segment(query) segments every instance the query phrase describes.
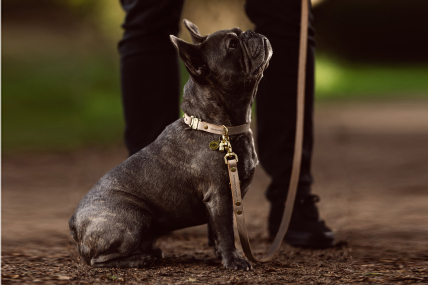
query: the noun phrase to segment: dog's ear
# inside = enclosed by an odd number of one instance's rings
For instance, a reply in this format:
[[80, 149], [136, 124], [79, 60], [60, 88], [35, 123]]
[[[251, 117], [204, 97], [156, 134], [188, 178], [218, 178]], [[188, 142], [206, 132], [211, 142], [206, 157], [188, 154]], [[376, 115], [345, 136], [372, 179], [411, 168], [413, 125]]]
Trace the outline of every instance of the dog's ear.
[[199, 45], [190, 44], [170, 34], [170, 38], [178, 53], [180, 57], [183, 61], [189, 72], [195, 76], [198, 76], [202, 74], [205, 68], [205, 65], [203, 61]]
[[196, 25], [186, 19], [183, 20], [185, 26], [190, 33], [191, 34], [192, 42], [195, 44], [199, 44], [203, 42], [207, 39], [207, 36], [201, 36], [198, 28]]

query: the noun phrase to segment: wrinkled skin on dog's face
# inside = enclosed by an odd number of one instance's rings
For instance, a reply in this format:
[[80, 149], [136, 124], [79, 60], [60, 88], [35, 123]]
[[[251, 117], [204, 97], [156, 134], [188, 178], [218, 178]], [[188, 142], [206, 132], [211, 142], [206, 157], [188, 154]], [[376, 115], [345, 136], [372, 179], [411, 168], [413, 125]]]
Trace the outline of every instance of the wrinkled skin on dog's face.
[[[69, 222], [71, 235], [76, 242], [79, 254], [86, 263], [95, 267], [143, 267], [162, 257], [162, 251], [154, 246], [158, 237], [174, 230], [208, 223], [209, 242], [227, 269], [251, 270], [251, 263], [236, 249], [234, 240], [232, 195], [230, 191], [228, 170], [224, 162], [224, 152], [210, 150], [208, 146], [211, 141], [220, 139], [218, 135], [201, 131], [192, 130], [181, 118], [166, 127], [155, 141], [126, 160], [103, 176], [81, 200]], [[190, 74], [190, 78], [184, 89], [182, 109], [187, 114], [216, 125], [237, 126], [251, 121], [251, 107], [259, 82], [272, 54], [269, 42], [264, 36], [248, 31], [244, 33], [237, 28], [220, 31], [208, 36], [201, 36], [195, 24], [185, 21], [194, 43], [190, 44], [171, 36], [172, 41]], [[229, 136], [232, 146], [239, 159], [239, 176], [243, 197], [249, 188], [258, 162], [251, 129], [243, 133]]]

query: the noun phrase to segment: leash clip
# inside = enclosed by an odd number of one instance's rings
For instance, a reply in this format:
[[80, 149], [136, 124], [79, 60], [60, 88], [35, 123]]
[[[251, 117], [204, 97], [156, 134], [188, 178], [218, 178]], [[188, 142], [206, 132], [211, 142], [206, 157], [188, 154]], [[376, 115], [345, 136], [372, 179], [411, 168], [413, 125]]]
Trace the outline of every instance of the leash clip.
[[224, 136], [228, 137], [228, 128], [224, 125], [223, 124], [224, 130]]
[[224, 158], [226, 166], [228, 163], [227, 157], [228, 159], [228, 157], [232, 157], [234, 156], [236, 160], [237, 163], [238, 161], [238, 156], [233, 152], [228, 152], [225, 156]]

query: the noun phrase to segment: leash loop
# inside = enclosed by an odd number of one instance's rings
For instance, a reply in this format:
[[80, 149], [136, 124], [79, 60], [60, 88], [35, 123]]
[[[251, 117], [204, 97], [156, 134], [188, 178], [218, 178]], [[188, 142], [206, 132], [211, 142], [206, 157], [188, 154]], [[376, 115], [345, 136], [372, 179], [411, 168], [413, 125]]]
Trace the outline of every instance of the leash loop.
[[233, 157], [234, 157], [237, 162], [238, 162], [238, 156], [233, 152], [228, 152], [225, 156], [224, 158], [226, 166], [228, 163], [228, 159], [226, 158]]

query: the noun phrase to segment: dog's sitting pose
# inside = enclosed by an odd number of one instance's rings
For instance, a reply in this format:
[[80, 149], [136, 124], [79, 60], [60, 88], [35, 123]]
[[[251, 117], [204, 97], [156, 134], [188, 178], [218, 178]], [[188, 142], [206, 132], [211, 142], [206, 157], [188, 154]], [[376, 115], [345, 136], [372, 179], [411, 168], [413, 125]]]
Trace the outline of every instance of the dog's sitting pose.
[[[210, 142], [219, 140], [219, 135], [192, 128], [182, 119], [178, 119], [166, 128], [154, 142], [129, 158], [102, 177], [81, 201], [69, 222], [72, 237], [76, 241], [78, 251], [85, 262], [96, 267], [142, 267], [163, 256], [161, 250], [154, 245], [159, 236], [174, 230], [208, 223], [210, 244], [214, 245], [216, 253], [226, 268], [245, 270], [251, 269], [251, 263], [236, 250], [234, 241], [232, 196], [230, 191], [228, 170], [224, 158], [225, 153], [209, 148]], [[251, 107], [257, 91], [257, 86], [272, 55], [272, 48], [266, 37], [251, 31], [243, 32], [238, 28], [219, 31], [207, 36], [201, 36], [196, 25], [186, 20], [185, 25], [190, 32], [194, 45], [172, 36], [171, 40], [190, 74], [190, 78], [185, 87], [182, 108], [185, 113], [207, 123], [229, 127], [249, 124], [251, 117]], [[240, 134], [230, 135], [230, 142], [233, 146], [233, 150], [239, 158], [239, 173], [243, 195], [248, 190], [258, 162], [252, 132], [249, 128]]]

